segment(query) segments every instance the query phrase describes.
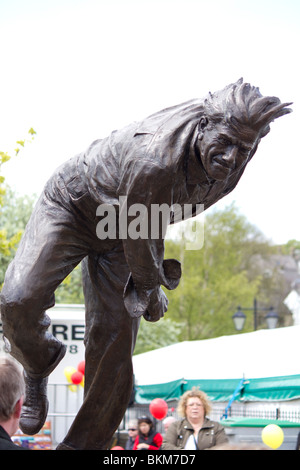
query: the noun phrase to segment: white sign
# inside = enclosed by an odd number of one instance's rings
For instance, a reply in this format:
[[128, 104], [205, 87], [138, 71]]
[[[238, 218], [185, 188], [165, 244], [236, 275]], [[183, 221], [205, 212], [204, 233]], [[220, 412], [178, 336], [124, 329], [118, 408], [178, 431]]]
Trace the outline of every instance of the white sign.
[[[78, 305], [74, 304], [70, 305], [59, 304], [45, 312], [51, 318], [51, 324], [49, 329], [56, 338], [66, 345], [67, 349], [65, 357], [49, 377], [49, 383], [66, 383], [66, 379], [64, 373], [64, 369], [69, 366], [77, 368], [78, 364], [84, 359], [85, 355], [84, 339], [85, 327], [85, 312], [84, 305]], [[3, 332], [1, 320], [0, 323], [0, 355], [5, 355], [4, 344], [2, 337]]]

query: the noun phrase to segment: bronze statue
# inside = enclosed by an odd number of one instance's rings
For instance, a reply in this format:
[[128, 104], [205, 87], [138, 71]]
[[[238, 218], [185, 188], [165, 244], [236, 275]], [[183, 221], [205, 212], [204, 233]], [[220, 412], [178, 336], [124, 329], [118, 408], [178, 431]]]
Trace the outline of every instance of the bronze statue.
[[[65, 346], [48, 332], [50, 320], [44, 312], [55, 304], [54, 294], [57, 287], [81, 260], [86, 310], [86, 361], [84, 401], [66, 437], [57, 449], [106, 449], [126, 410], [133, 384], [132, 355], [141, 316], [150, 321], [158, 321], [166, 313], [168, 301], [160, 285], [172, 290], [178, 285], [181, 274], [180, 263], [175, 260], [164, 260], [164, 241], [165, 225], [174, 221], [173, 207], [192, 206], [191, 216], [196, 214], [198, 204], [204, 204], [205, 210], [234, 189], [263, 137], [269, 132], [269, 123], [292, 110], [286, 107], [291, 103], [281, 103], [277, 97], [263, 97], [257, 89], [241, 80], [216, 93], [163, 110], [93, 143], [87, 150], [63, 164], [49, 180], [35, 207], [14, 259], [8, 268], [1, 294], [1, 312], [5, 341], [12, 355], [23, 365], [27, 388], [27, 393], [20, 424], [25, 433], [34, 434], [42, 427], [47, 414], [47, 378], [65, 354]], [[159, 236], [128, 236], [121, 221], [126, 219], [125, 228], [135, 220], [130, 210], [136, 203], [146, 209], [139, 222], [147, 222], [149, 235], [151, 222], [147, 209], [154, 205], [168, 204], [171, 218], [160, 227]], [[99, 236], [99, 223], [111, 209], [117, 215], [106, 234]], [[127, 218], [123, 217], [124, 207], [128, 209]], [[126, 205], [119, 202], [126, 200]]]

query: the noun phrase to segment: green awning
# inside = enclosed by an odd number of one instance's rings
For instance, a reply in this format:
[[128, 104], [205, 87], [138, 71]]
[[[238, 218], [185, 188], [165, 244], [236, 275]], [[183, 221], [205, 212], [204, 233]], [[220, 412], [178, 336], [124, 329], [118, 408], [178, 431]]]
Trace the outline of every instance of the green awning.
[[185, 380], [181, 379], [179, 380], [161, 384], [148, 385], [138, 386], [136, 388], [136, 394], [135, 399], [137, 403], [141, 404], [145, 404], [150, 403], [153, 399], [157, 398], [161, 398], [167, 401], [178, 399], [184, 392], [183, 386]]
[[283, 420], [268, 419], [252, 418], [230, 418], [222, 420], [222, 425], [229, 427], [264, 427], [270, 424], [275, 424], [283, 428], [291, 427], [300, 428], [300, 424], [299, 423]]
[[274, 401], [291, 400], [300, 398], [300, 375], [295, 375], [293, 376], [287, 376], [253, 379], [249, 379], [245, 385], [243, 399], [247, 401], [262, 401], [269, 400]]
[[[211, 401], [217, 401], [226, 402], [230, 400], [241, 379], [200, 380], [189, 380], [182, 379], [162, 384], [146, 385], [137, 386], [136, 403], [149, 403], [155, 398], [161, 398], [167, 401], [177, 399], [186, 391], [191, 389], [194, 386], [198, 387], [206, 393]], [[249, 379], [245, 379], [243, 387], [236, 397], [237, 401], [284, 401], [298, 399], [300, 398], [300, 375], [287, 376]]]
[[224, 379], [220, 380], [191, 380], [185, 381], [184, 387], [184, 391], [190, 390], [193, 387], [197, 387], [206, 393], [208, 397], [211, 401], [220, 401], [224, 402], [229, 401], [233, 394], [241, 379], [229, 379], [227, 380]]

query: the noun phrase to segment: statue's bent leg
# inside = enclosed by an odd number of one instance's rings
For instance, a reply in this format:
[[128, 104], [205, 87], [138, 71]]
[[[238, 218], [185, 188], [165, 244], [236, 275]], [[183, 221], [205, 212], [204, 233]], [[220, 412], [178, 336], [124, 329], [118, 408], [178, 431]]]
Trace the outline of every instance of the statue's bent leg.
[[25, 434], [35, 434], [40, 430], [46, 419], [48, 410], [47, 387], [48, 376], [64, 356], [66, 347], [48, 331], [50, 320], [45, 311], [54, 305], [54, 293], [56, 288], [81, 260], [86, 254], [88, 244], [82, 231], [76, 230], [76, 217], [61, 204], [57, 203], [43, 195], [38, 202], [25, 231], [15, 257], [7, 271], [3, 288], [1, 294], [1, 315], [5, 340], [9, 347], [11, 355], [23, 365], [26, 388], [26, 397], [22, 410], [20, 421], [20, 427]]
[[45, 311], [54, 305], [55, 300], [54, 295], [55, 289], [83, 258], [87, 251], [82, 245], [81, 241], [77, 243], [69, 228], [70, 224], [69, 216], [58, 207], [46, 205], [42, 197], [37, 204], [23, 236], [14, 259], [7, 270], [4, 284], [1, 294], [1, 314], [4, 337], [12, 356], [16, 358], [23, 366], [26, 372], [33, 377], [47, 377], [63, 357], [66, 347], [48, 331], [50, 320]]
[[121, 246], [117, 249], [102, 257], [90, 256], [87, 263], [87, 257], [83, 263], [83, 278], [86, 303], [86, 336], [85, 340], [86, 348], [85, 389], [84, 401], [63, 443], [59, 445], [57, 449], [107, 449], [114, 433], [121, 421], [127, 408], [132, 391], [133, 383], [132, 355], [140, 320], [132, 319], [124, 308], [123, 295], [124, 287], [128, 278], [129, 272]]

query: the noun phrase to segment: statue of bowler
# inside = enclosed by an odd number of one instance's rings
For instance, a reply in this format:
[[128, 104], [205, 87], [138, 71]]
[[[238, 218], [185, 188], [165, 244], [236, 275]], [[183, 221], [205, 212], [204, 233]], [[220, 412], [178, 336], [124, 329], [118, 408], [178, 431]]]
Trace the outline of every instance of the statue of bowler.
[[63, 442], [58, 445], [58, 449], [106, 449], [126, 410], [133, 386], [132, 356], [141, 316], [150, 321], [157, 321], [166, 313], [168, 300], [160, 286], [173, 290], [178, 285], [181, 274], [180, 262], [173, 260], [164, 260], [164, 233], [166, 227], [162, 227], [161, 236], [155, 239], [122, 237], [99, 239], [95, 231], [99, 220], [96, 215], [99, 204], [113, 205], [120, 218], [123, 210], [119, 203], [120, 197], [126, 197], [128, 207], [137, 203], [149, 208], [154, 204], [182, 205], [191, 204], [196, 208], [201, 203], [206, 209], [234, 189], [262, 139], [270, 131], [270, 122], [290, 112], [289, 103], [281, 103], [277, 97], [263, 97], [259, 90], [241, 79], [216, 93], [163, 110], [143, 120], [111, 133], [107, 138], [93, 142], [90, 147], [61, 166], [48, 181], [35, 207], [15, 256], [7, 271], [1, 295], [1, 314], [5, 340], [10, 352], [23, 366], [27, 390], [20, 425], [25, 433], [34, 434], [42, 427], [47, 415], [47, 381], [50, 374], [65, 354], [65, 346], [48, 332], [50, 321], [44, 312], [55, 304], [55, 290], [68, 274], [82, 261], [83, 282], [86, 310], [86, 365], [84, 401]]

